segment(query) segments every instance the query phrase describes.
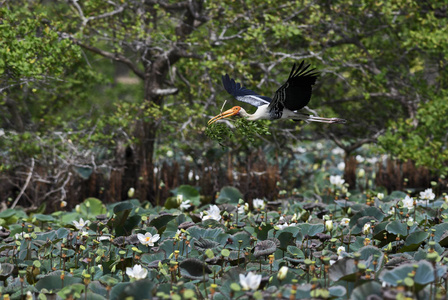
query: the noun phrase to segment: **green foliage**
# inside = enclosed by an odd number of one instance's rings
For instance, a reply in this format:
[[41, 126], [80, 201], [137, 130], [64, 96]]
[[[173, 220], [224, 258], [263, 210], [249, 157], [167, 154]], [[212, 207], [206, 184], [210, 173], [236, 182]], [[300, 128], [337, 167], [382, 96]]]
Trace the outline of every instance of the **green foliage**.
[[448, 170], [448, 153], [446, 135], [448, 128], [447, 122], [442, 121], [448, 113], [448, 104], [446, 100], [447, 93], [439, 90], [439, 94], [429, 101], [419, 106], [415, 123], [412, 119], [400, 120], [392, 123], [391, 127], [383, 136], [379, 138], [379, 146], [386, 151], [405, 161], [409, 159], [416, 162], [420, 166], [425, 166], [442, 174], [447, 174]]
[[213, 140], [217, 141], [220, 145], [224, 147], [226, 140], [231, 138], [237, 136], [239, 140], [246, 143], [247, 146], [257, 141], [259, 144], [259, 139], [255, 138], [270, 134], [269, 129], [266, 125], [269, 121], [261, 122], [255, 122], [249, 121], [244, 118], [239, 118], [235, 121], [231, 121], [234, 130], [230, 129], [226, 124], [222, 123], [214, 123], [208, 126], [205, 131], [206, 135]]

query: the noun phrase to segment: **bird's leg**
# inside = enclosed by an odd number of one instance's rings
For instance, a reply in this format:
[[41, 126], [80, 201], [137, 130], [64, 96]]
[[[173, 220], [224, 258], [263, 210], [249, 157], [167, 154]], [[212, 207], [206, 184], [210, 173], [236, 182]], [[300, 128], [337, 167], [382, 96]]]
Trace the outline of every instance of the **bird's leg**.
[[309, 117], [305, 120], [308, 121], [318, 122], [327, 123], [336, 123], [341, 124], [346, 123], [346, 121], [345, 119], [335, 118], [328, 118], [312, 116], [307, 116]]

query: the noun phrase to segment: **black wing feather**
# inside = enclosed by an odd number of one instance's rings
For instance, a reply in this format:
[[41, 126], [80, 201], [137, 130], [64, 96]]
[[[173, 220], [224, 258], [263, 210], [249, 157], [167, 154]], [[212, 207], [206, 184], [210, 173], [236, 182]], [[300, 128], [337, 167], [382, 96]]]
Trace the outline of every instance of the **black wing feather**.
[[296, 64], [294, 64], [291, 71], [288, 79], [275, 93], [272, 101], [269, 106], [269, 111], [273, 119], [281, 118], [283, 109], [286, 108], [292, 111], [299, 110], [307, 105], [310, 100], [312, 92], [312, 85], [314, 85], [319, 75], [317, 72], [312, 72], [316, 69], [307, 70], [311, 66], [309, 65], [304, 66], [304, 61], [302, 61], [296, 70]]
[[272, 99], [266, 96], [262, 96], [246, 88], [242, 87], [240, 83], [236, 83], [235, 80], [230, 78], [228, 74], [221, 77], [222, 79], [223, 85], [227, 92], [237, 99], [239, 101], [245, 102], [254, 106], [258, 107], [262, 105], [265, 105], [270, 103]]

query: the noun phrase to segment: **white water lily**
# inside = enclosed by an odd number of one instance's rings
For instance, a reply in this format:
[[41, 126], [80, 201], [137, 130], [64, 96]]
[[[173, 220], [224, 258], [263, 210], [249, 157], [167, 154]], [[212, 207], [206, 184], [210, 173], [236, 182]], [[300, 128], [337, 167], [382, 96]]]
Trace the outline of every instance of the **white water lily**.
[[81, 217], [78, 223], [78, 221], [73, 221], [73, 223], [76, 228], [76, 229], [81, 230], [91, 222], [88, 220], [84, 221]]
[[364, 235], [365, 234], [366, 235], [371, 233], [371, 227], [369, 222], [367, 222], [364, 226], [362, 231]]
[[289, 223], [289, 224], [285, 222], [286, 223], [281, 224], [277, 224], [276, 227], [280, 228], [278, 229], [281, 230], [288, 227], [293, 227], [297, 225], [296, 223]]
[[331, 231], [333, 228], [333, 224], [332, 220], [329, 220], [325, 221], [325, 227], [327, 231]]
[[264, 209], [265, 207], [265, 205], [264, 200], [260, 199], [253, 199], [253, 207], [256, 209]]
[[361, 170], [360, 168], [357, 174], [357, 175], [359, 178], [363, 178], [364, 177], [366, 173], [364, 169], [362, 167]]
[[345, 252], [346, 252], [346, 250], [344, 246], [339, 246], [341, 247], [338, 247], [337, 251], [338, 259], [341, 259], [342, 257], [342, 253]]
[[126, 273], [129, 277], [134, 279], [137, 280], [143, 279], [147, 277], [148, 271], [140, 265], [139, 264], [135, 264], [133, 268], [127, 267], [126, 269]]
[[189, 200], [184, 200], [186, 201], [182, 201], [180, 205], [180, 209], [182, 210], [186, 210], [190, 208], [191, 207], [191, 203], [190, 205], [191, 201]]
[[338, 186], [342, 186], [344, 184], [345, 180], [339, 175], [331, 175], [329, 180], [332, 185]]
[[90, 234], [86, 231], [82, 230], [77, 234], [80, 235], [82, 237], [88, 237], [89, 235]]
[[137, 236], [141, 244], [148, 246], [154, 246], [154, 243], [158, 241], [160, 238], [159, 234], [152, 235], [150, 232], [148, 232], [143, 235], [143, 234], [138, 233]]
[[135, 194], [135, 190], [132, 186], [128, 191], [127, 195], [128, 193], [128, 198], [133, 198]]
[[220, 209], [215, 205], [211, 205], [207, 211], [199, 213], [202, 220], [203, 221], [210, 219], [216, 220], [217, 221], [221, 220]]
[[414, 199], [413, 199], [407, 195], [406, 195], [405, 199], [402, 200], [403, 207], [410, 209], [408, 210], [413, 209], [414, 205]]
[[346, 152], [342, 149], [343, 148], [337, 147], [331, 150], [331, 151], [333, 155], [342, 155]]
[[342, 218], [340, 224], [342, 226], [348, 226], [350, 222], [350, 219], [348, 218]]
[[277, 274], [277, 278], [280, 280], [284, 280], [285, 279], [289, 269], [287, 266], [282, 266], [279, 270]]
[[388, 212], [389, 215], [394, 215], [395, 213], [395, 207], [392, 206]]
[[433, 200], [435, 198], [435, 194], [433, 192], [431, 188], [429, 188], [427, 189], [422, 192], [420, 192], [420, 198], [423, 200]]
[[254, 291], [258, 289], [261, 282], [262, 276], [260, 275], [258, 275], [252, 272], [249, 272], [246, 276], [242, 274], [239, 274], [239, 276], [240, 284], [243, 290], [254, 290]]

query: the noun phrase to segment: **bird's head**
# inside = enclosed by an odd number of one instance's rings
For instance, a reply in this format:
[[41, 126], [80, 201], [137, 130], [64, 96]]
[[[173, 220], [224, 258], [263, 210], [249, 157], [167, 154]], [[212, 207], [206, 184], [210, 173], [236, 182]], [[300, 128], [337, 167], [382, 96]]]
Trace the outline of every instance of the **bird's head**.
[[210, 125], [219, 120], [222, 119], [237, 115], [239, 115], [242, 110], [242, 107], [238, 106], [235, 106], [230, 109], [219, 114], [208, 121], [208, 125]]

